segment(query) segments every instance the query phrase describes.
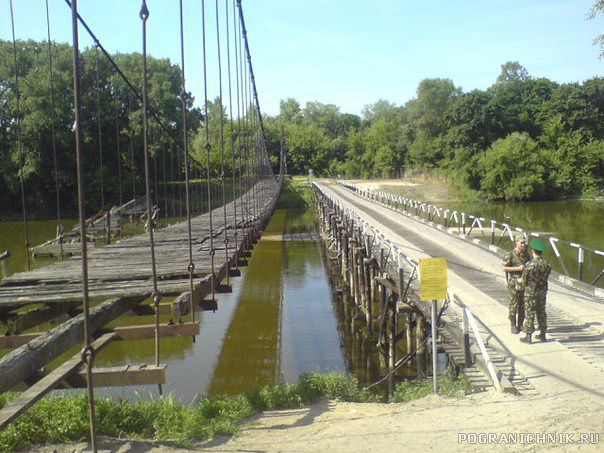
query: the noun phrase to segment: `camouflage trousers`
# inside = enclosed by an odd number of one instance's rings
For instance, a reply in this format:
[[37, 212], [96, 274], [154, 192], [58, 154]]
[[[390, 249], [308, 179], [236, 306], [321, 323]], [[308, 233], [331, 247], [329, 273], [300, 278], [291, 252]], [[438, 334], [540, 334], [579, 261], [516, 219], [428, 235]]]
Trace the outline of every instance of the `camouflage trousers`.
[[525, 310], [524, 331], [528, 334], [532, 334], [535, 330], [534, 319], [536, 314], [539, 327], [541, 333], [545, 333], [547, 328], [546, 303], [546, 292], [531, 293], [527, 291], [525, 295]]
[[524, 290], [518, 291], [513, 288], [509, 290], [510, 294], [509, 299], [509, 318], [511, 323], [513, 323], [520, 328], [522, 327], [525, 316], [525, 303]]

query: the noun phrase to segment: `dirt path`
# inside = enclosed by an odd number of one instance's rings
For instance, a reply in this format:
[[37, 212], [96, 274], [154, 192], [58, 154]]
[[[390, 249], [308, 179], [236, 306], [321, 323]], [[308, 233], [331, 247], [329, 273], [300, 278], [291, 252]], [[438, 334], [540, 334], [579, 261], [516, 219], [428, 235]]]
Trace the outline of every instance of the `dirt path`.
[[[100, 447], [115, 452], [183, 452], [187, 451], [260, 452], [354, 452], [445, 451], [449, 452], [486, 451], [602, 451], [604, 443], [604, 411], [593, 406], [590, 395], [524, 397], [487, 392], [458, 399], [447, 399], [432, 395], [406, 404], [370, 404], [340, 403], [324, 400], [305, 408], [290, 410], [270, 411], [249, 421], [247, 426], [235, 438], [220, 438], [200, 444], [188, 450], [150, 442], [103, 440]], [[88, 447], [84, 444], [58, 446], [57, 452], [82, 451]], [[555, 438], [535, 438], [535, 434], [555, 434]], [[588, 440], [598, 444], [579, 444], [582, 435]], [[54, 451], [51, 446], [36, 451]], [[517, 439], [506, 438], [516, 433]], [[488, 441], [490, 434], [492, 443], [478, 443]]]

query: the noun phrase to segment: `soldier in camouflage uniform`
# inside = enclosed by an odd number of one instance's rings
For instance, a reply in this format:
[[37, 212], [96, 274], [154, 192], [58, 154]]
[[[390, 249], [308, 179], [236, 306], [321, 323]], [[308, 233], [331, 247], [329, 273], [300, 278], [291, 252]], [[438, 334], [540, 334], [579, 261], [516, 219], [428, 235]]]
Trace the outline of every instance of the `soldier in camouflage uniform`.
[[511, 326], [511, 332], [516, 335], [522, 328], [525, 312], [524, 293], [524, 289], [521, 285], [521, 279], [524, 266], [530, 259], [530, 255], [527, 249], [525, 236], [521, 233], [515, 235], [515, 248], [503, 258], [503, 271], [507, 273], [507, 277], [509, 294], [509, 318]]
[[521, 342], [531, 343], [531, 336], [535, 329], [534, 324], [535, 313], [539, 324], [540, 333], [537, 338], [542, 341], [546, 341], [546, 331], [547, 327], [546, 310], [546, 296], [548, 288], [548, 280], [551, 270], [550, 265], [542, 258], [542, 254], [547, 248], [543, 240], [537, 238], [532, 240], [530, 244], [533, 259], [526, 264], [522, 277], [522, 284], [525, 289], [525, 312], [526, 312], [524, 324], [525, 337], [521, 338]]

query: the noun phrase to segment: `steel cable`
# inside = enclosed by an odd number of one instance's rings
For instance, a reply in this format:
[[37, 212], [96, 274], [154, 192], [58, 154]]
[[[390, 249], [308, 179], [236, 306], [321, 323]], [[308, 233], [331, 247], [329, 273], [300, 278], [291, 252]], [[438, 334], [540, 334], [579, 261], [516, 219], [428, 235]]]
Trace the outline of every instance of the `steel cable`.
[[64, 260], [63, 241], [63, 228], [61, 224], [61, 208], [59, 186], [59, 179], [56, 142], [55, 121], [54, 90], [53, 65], [51, 33], [50, 28], [50, 17], [48, 0], [45, 0], [46, 13], [47, 31], [49, 74], [49, 90], [50, 110], [51, 132], [51, 138], [53, 159], [56, 199], [57, 223], [57, 236], [59, 247], [60, 260]]
[[96, 452], [96, 426], [93, 376], [92, 371], [94, 356], [94, 351], [91, 345], [89, 289], [88, 284], [88, 264], [86, 226], [84, 183], [84, 173], [82, 155], [81, 105], [79, 46], [77, 14], [77, 0], [73, 0], [71, 7], [71, 16], [73, 40], [73, 81], [75, 124], [76, 157], [77, 173], [78, 201], [79, 222], [81, 238], [81, 253], [82, 287], [84, 322], [84, 345], [82, 356], [86, 364], [87, 389], [92, 451]]
[[20, 95], [19, 74], [17, 58], [14, 15], [13, 0], [9, 0], [12, 31], [12, 38], [13, 56], [15, 76], [16, 117], [16, 135], [20, 164], [20, 181], [22, 212], [22, 219], [24, 230], [25, 250], [27, 265], [27, 269], [31, 270], [30, 248], [29, 237], [29, 229], [27, 217], [27, 208], [25, 194], [25, 180], [24, 171], [25, 161], [21, 133], [21, 117]]

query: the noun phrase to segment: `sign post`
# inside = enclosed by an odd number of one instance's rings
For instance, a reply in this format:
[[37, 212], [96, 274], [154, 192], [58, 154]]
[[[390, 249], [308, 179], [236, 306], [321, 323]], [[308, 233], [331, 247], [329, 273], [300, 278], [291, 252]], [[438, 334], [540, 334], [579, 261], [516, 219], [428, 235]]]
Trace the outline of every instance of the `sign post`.
[[437, 348], [436, 344], [437, 332], [437, 300], [442, 300], [446, 299], [447, 293], [447, 263], [446, 258], [419, 259], [420, 293], [420, 301], [432, 301], [431, 310], [432, 340], [433, 370], [433, 375], [434, 393], [438, 393], [437, 372]]

